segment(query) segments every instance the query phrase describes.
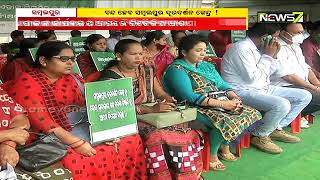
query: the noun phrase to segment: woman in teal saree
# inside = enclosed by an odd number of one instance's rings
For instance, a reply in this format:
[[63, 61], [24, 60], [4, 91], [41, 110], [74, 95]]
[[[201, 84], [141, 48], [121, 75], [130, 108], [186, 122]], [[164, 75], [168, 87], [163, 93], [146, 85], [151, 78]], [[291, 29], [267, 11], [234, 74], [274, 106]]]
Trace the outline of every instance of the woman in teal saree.
[[248, 127], [256, 121], [261, 119], [261, 114], [256, 110], [250, 107], [243, 105], [240, 98], [233, 92], [231, 87], [223, 80], [216, 70], [213, 64], [202, 61], [206, 54], [207, 41], [198, 35], [190, 35], [181, 40], [179, 51], [179, 57], [169, 66], [164, 75], [163, 80], [163, 84], [166, 92], [173, 96], [179, 101], [183, 101], [185, 100], [192, 105], [198, 107], [197, 120], [199, 121], [207, 127], [211, 143], [211, 160], [210, 167], [214, 170], [224, 170], [225, 166], [221, 162], [218, 157], [225, 160], [234, 161], [238, 159], [229, 151], [228, 141], [229, 142], [235, 139]]

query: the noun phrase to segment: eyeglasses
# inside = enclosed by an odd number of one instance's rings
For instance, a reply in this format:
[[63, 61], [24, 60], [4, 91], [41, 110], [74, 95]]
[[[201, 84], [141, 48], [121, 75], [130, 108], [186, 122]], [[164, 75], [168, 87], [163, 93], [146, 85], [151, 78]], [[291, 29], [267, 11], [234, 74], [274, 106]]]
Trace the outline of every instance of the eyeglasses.
[[53, 58], [56, 58], [63, 62], [66, 62], [70, 60], [73, 62], [77, 61], [76, 60], [76, 57], [74, 56], [53, 56]]

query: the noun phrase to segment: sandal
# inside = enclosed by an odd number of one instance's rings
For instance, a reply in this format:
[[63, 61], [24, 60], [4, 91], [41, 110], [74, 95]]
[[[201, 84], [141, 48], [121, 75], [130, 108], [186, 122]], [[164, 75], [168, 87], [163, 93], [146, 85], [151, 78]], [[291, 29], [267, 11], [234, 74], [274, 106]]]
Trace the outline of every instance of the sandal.
[[223, 165], [221, 161], [217, 160], [219, 161], [211, 162], [210, 163], [210, 168], [216, 171], [221, 171], [225, 170], [225, 166]]
[[217, 154], [220, 159], [227, 161], [237, 161], [237, 157], [233, 154], [231, 152], [226, 154], [221, 152], [220, 150], [218, 153], [219, 154]]
[[[231, 153], [229, 145], [220, 144], [222, 145], [220, 147], [217, 154], [220, 159], [227, 161], [236, 161], [237, 159], [237, 157], [233, 154]], [[226, 152], [228, 153], [223, 153]]]

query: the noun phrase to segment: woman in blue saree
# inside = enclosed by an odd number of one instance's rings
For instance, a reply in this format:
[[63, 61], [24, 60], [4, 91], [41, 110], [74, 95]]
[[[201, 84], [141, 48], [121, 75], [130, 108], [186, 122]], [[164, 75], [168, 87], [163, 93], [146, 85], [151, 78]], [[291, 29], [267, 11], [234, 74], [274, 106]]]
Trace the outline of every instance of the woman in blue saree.
[[169, 66], [164, 75], [163, 80], [163, 84], [166, 92], [173, 96], [179, 101], [183, 101], [185, 100], [190, 104], [198, 107], [197, 120], [199, 121], [207, 127], [211, 143], [211, 158], [210, 167], [214, 170], [224, 170], [225, 166], [221, 162], [218, 157], [225, 160], [234, 161], [238, 159], [229, 151], [228, 141], [229, 142], [237, 138], [243, 131], [257, 120], [261, 119], [261, 114], [256, 110], [250, 107], [243, 105], [240, 98], [233, 92], [231, 87], [223, 80], [216, 70], [213, 64], [202, 61], [206, 54], [207, 44], [206, 40], [198, 35], [190, 35], [181, 40], [179, 51], [179, 57]]

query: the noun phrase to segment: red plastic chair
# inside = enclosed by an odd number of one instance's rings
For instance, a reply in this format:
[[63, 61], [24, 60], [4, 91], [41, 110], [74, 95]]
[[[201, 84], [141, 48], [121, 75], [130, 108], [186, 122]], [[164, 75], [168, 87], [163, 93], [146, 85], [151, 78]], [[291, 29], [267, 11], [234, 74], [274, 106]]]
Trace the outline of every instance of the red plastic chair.
[[246, 133], [241, 137], [240, 141], [236, 146], [236, 155], [239, 157], [243, 156], [241, 154], [241, 148], [250, 148], [251, 138], [251, 134], [248, 132]]
[[203, 168], [204, 172], [208, 172], [210, 169], [210, 160], [211, 156], [210, 147], [210, 138], [208, 133], [204, 133], [204, 149], [202, 151], [203, 164]]
[[240, 144], [242, 148], [250, 148], [251, 136], [251, 134], [249, 133], [247, 133], [243, 135], [241, 139]]
[[299, 114], [294, 121], [291, 122], [291, 127], [292, 133], [297, 134], [299, 134], [301, 131], [301, 114]]

